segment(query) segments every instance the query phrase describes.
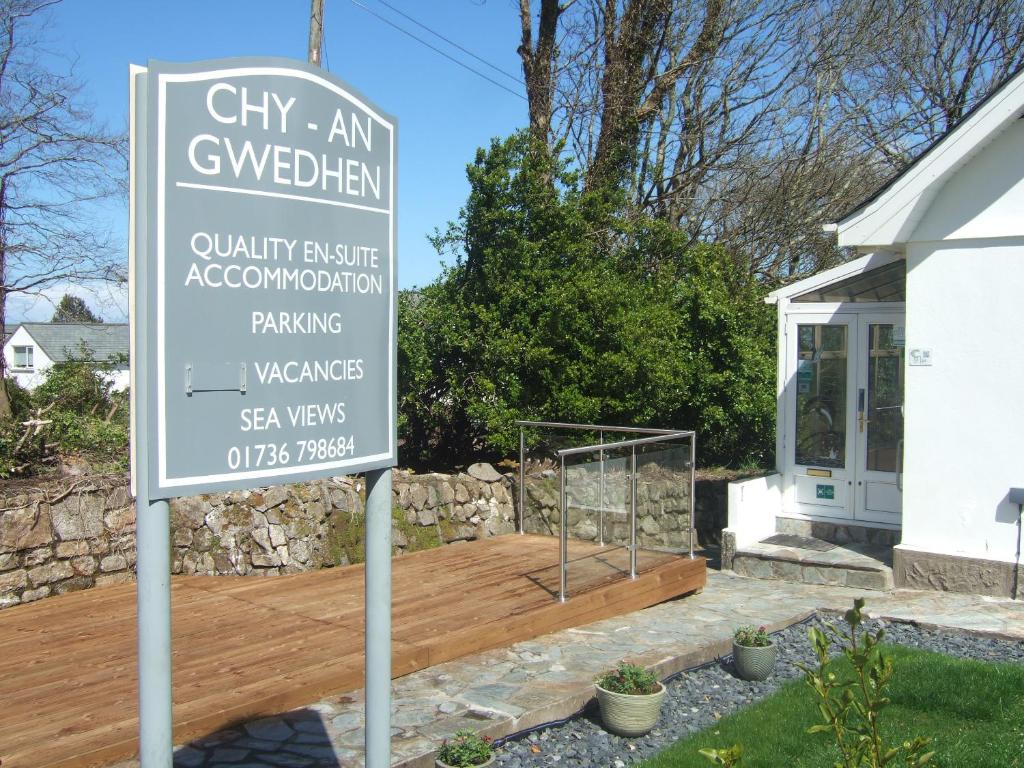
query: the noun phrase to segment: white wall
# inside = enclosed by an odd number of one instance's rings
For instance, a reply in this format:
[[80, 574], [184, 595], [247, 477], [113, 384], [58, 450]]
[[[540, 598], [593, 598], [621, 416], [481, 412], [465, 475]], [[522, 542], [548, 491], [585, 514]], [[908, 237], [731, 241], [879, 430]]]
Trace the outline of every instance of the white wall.
[[965, 163], [942, 187], [922, 217], [910, 239], [915, 242], [961, 239], [988, 239], [1024, 235], [1024, 122], [1016, 119], [1015, 123], [998, 135]]
[[[45, 377], [45, 372], [52, 366], [52, 362], [26, 330], [22, 327], [19, 327], [4, 346], [3, 350], [6, 372], [23, 387], [27, 389], [33, 389], [41, 383]], [[15, 369], [14, 362], [14, 346], [33, 346], [33, 370]]]
[[776, 533], [776, 518], [782, 510], [782, 477], [779, 473], [728, 483], [728, 526], [724, 532], [735, 534], [736, 546], [741, 547], [757, 542]]
[[[909, 357], [915, 347], [932, 351], [932, 366], [907, 366], [906, 386], [903, 545], [912, 549], [1011, 562], [1015, 561], [1018, 509], [1006, 500], [1010, 487], [1024, 487], [1024, 238], [908, 244], [906, 343]], [[949, 199], [941, 202], [948, 214], [956, 209]], [[1017, 230], [1024, 230], [1024, 220], [1018, 217]]]

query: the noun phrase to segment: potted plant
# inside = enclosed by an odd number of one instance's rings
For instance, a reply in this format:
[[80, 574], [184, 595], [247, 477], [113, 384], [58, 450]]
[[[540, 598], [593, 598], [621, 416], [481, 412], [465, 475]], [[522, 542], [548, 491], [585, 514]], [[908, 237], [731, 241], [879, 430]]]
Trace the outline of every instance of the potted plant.
[[756, 627], [750, 626], [743, 626], [736, 630], [733, 640], [733, 659], [737, 672], [742, 679], [754, 681], [761, 681], [766, 679], [773, 669], [777, 659], [778, 648], [769, 636], [765, 626]]
[[665, 688], [652, 673], [638, 665], [620, 662], [616, 669], [606, 673], [595, 681], [602, 720], [608, 730], [621, 736], [632, 737], [643, 735], [652, 729], [657, 722], [665, 692]]
[[492, 739], [486, 736], [482, 737], [470, 730], [459, 730], [451, 740], [445, 740], [435, 757], [435, 768], [473, 768], [479, 766], [490, 766], [494, 760], [494, 753], [491, 744]]

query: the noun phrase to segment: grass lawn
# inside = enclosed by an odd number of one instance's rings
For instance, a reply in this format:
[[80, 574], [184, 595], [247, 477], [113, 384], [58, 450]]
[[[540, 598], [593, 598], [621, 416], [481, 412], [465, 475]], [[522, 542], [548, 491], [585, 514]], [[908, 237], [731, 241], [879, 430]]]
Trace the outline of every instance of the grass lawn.
[[[896, 646], [886, 646], [886, 652], [894, 656], [895, 672], [888, 690], [892, 703], [881, 714], [889, 743], [896, 744], [917, 736], [930, 737], [936, 754], [929, 764], [942, 768], [1024, 768], [1024, 665], [988, 663], [955, 659], [944, 655]], [[808, 735], [806, 728], [819, 722], [815, 695], [801, 678], [789, 683], [774, 695], [718, 722], [714, 727], [680, 741], [641, 765], [645, 768], [710, 767], [711, 763], [697, 753], [704, 747], [723, 748], [739, 742], [743, 747], [742, 768], [828, 768], [840, 757], [829, 733]]]

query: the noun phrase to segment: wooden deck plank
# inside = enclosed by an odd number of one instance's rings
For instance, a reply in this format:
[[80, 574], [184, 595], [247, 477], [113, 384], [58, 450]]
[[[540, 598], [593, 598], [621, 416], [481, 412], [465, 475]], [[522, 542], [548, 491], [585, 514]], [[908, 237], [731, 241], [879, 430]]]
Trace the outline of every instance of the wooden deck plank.
[[[327, 695], [363, 686], [363, 570], [360, 565], [264, 579], [245, 577], [174, 577], [172, 584], [175, 742], [198, 738], [233, 722], [307, 704]], [[397, 677], [440, 662], [628, 612], [704, 587], [705, 561], [651, 552], [640, 552], [638, 579], [629, 580], [627, 551], [570, 541], [569, 602], [558, 603], [558, 541], [551, 537], [513, 535], [404, 555], [393, 560], [393, 673]], [[136, 751], [135, 585], [119, 585], [54, 598], [0, 612], [0, 758], [5, 768], [75, 768], [100, 765], [132, 755]]]

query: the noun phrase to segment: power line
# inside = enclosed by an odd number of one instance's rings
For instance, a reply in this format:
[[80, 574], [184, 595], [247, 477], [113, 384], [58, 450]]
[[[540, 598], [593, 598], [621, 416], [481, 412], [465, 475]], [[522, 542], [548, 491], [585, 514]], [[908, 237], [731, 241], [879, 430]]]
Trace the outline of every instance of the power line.
[[384, 0], [378, 0], [376, 1], [438, 38], [442, 40], [483, 64], [513, 80], [518, 84], [522, 86], [523, 82], [520, 77], [505, 70], [475, 54], [461, 45], [417, 20]]
[[397, 30], [408, 36], [459, 66], [486, 80], [494, 85], [523, 100], [527, 100], [524, 95], [495, 80], [489, 76], [461, 61], [435, 46], [396, 24], [389, 19], [373, 10], [357, 0], [350, 0], [353, 4]]

